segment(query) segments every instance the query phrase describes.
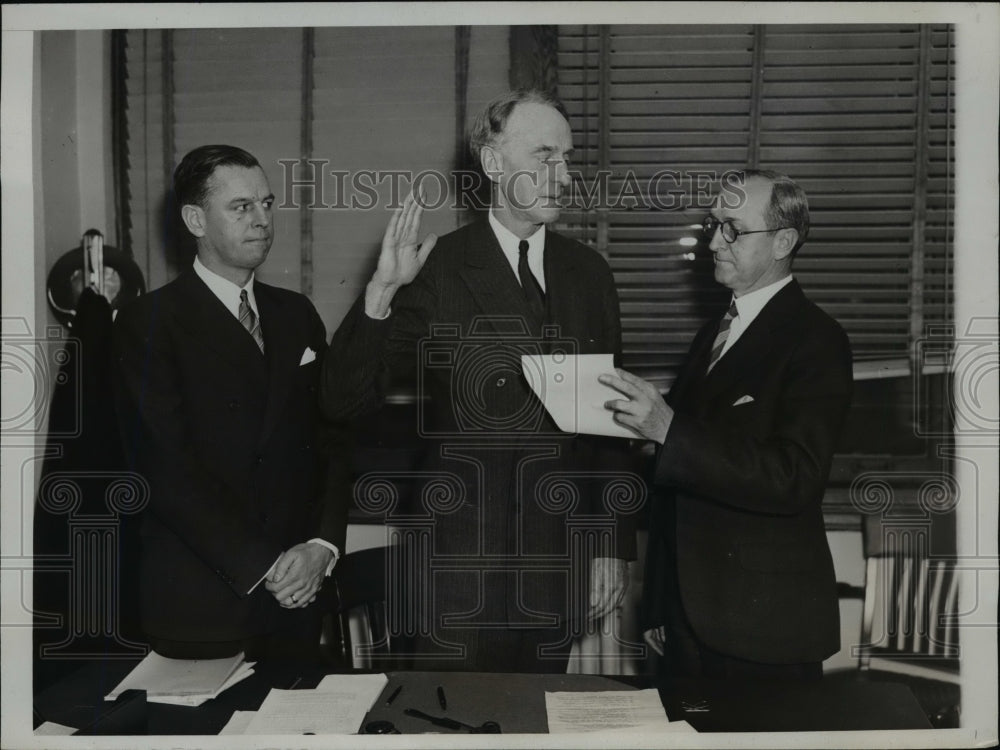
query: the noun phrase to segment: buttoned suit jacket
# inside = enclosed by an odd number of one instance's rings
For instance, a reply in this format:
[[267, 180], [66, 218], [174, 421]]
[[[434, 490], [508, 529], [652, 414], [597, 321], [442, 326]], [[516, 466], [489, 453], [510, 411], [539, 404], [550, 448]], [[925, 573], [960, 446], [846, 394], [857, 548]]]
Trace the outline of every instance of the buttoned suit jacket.
[[654, 484], [662, 494], [651, 505], [650, 538], [646, 570], [644, 623], [647, 628], [666, 623], [668, 608], [680, 606], [697, 638], [711, 649], [734, 657], [767, 663], [817, 662], [838, 650], [839, 618], [833, 563], [825, 535], [822, 500], [834, 452], [852, 394], [852, 358], [847, 336], [837, 323], [806, 298], [794, 280], [775, 295], [710, 372], [706, 373], [719, 321], [713, 321], [700, 330], [667, 400], [676, 413], [656, 460]]
[[532, 320], [522, 289], [490, 226], [478, 220], [441, 238], [415, 280], [396, 294], [388, 320], [374, 321], [365, 314], [362, 295], [334, 335], [325, 365], [322, 401], [329, 417], [342, 418], [370, 412], [383, 403], [385, 374], [415, 378], [420, 396], [418, 420], [424, 449], [409, 526], [424, 524], [429, 536], [428, 553], [409, 563], [418, 569], [406, 582], [421, 589], [403, 592], [434, 628], [465, 625], [544, 627], [565, 619], [578, 624], [586, 606], [589, 560], [598, 555], [635, 559], [633, 515], [639, 508], [643, 494], [638, 482], [620, 482], [629, 467], [622, 440], [562, 434], [530, 390], [521, 369], [521, 353], [612, 353], [617, 361], [621, 346], [618, 299], [608, 264], [595, 251], [546, 229], [544, 257], [547, 318], [559, 334], [540, 339], [540, 321]]
[[[339, 461], [325, 462], [325, 433], [319, 424], [318, 381], [326, 341], [324, 327], [310, 301], [305, 296], [255, 281], [254, 289], [265, 346], [263, 355], [251, 335], [191, 269], [172, 282], [122, 308], [115, 323], [114, 342], [118, 376], [116, 398], [124, 446], [130, 463], [149, 483], [149, 500], [142, 519], [142, 624], [147, 635], [186, 642], [235, 640], [293, 625], [305, 610], [283, 610], [261, 584], [247, 594], [285, 549], [319, 536], [343, 549], [349, 491], [337, 479]], [[312, 363], [300, 364], [308, 348], [317, 354]]]

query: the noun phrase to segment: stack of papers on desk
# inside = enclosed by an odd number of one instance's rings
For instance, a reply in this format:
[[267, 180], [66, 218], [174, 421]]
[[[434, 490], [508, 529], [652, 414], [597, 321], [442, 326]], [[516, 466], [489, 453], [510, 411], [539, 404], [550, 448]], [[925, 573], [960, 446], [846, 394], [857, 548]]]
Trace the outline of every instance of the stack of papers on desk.
[[126, 690], [137, 689], [146, 691], [147, 701], [190, 706], [198, 706], [208, 700], [216, 697], [225, 690], [253, 673], [253, 663], [245, 662], [243, 653], [222, 659], [206, 660], [170, 659], [151, 651], [140, 664], [104, 698], [108, 701], [114, 701]]
[[582, 691], [546, 692], [545, 696], [549, 733], [639, 732], [657, 733], [667, 731], [691, 732], [696, 731], [685, 721], [670, 722], [666, 714], [656, 689], [590, 692]]
[[257, 712], [236, 712], [221, 734], [245, 734], [249, 735], [272, 734], [356, 734], [366, 715], [383, 690], [388, 680], [385, 674], [351, 675], [335, 674], [327, 676], [315, 689], [286, 690], [272, 689]]
[[67, 726], [52, 722], [44, 722], [33, 731], [34, 736], [69, 736], [78, 731], [77, 728]]

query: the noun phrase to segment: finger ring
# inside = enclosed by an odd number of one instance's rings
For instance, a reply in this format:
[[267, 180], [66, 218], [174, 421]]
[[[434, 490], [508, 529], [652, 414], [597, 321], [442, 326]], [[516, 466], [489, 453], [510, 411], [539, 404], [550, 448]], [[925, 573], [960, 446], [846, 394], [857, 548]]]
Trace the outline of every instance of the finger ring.
[[296, 595], [294, 595], [294, 594], [290, 596], [292, 602], [294, 603], [298, 601]]

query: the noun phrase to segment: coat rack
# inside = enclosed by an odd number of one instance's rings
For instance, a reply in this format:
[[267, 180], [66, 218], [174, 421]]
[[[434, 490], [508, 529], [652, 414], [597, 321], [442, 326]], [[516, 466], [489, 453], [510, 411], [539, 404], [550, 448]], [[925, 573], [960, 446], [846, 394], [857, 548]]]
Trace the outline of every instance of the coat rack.
[[83, 234], [80, 246], [69, 250], [57, 260], [50, 271], [47, 281], [47, 297], [52, 310], [63, 325], [72, 329], [78, 303], [84, 289], [90, 288], [107, 299], [114, 312], [130, 300], [144, 293], [145, 287], [142, 272], [129, 254], [105, 243], [102, 233], [95, 229], [89, 229]]

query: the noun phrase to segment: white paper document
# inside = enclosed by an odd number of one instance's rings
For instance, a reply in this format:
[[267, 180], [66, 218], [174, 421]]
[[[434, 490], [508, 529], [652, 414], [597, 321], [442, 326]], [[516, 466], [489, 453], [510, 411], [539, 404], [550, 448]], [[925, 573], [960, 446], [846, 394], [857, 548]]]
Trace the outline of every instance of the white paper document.
[[197, 706], [212, 698], [253, 673], [253, 663], [244, 662], [242, 653], [232, 657], [208, 660], [167, 658], [151, 651], [104, 699], [108, 701], [116, 700], [122, 692], [131, 689], [146, 690], [148, 701], [181, 705]]
[[614, 730], [661, 732], [690, 729], [686, 722], [669, 722], [656, 689], [647, 690], [586, 692], [580, 691], [549, 692], [545, 694], [549, 733], [584, 733]]
[[319, 684], [316, 689], [322, 691], [336, 691], [341, 692], [348, 690], [357, 693], [359, 702], [363, 703], [367, 701], [366, 711], [370, 709], [387, 684], [388, 680], [387, 676], [381, 673], [356, 675], [344, 674], [329, 674]]
[[628, 399], [625, 395], [597, 381], [598, 375], [614, 373], [613, 354], [568, 355], [554, 354], [521, 356], [522, 369], [529, 384], [559, 428], [566, 432], [629, 438], [638, 438], [638, 434], [614, 421], [612, 412], [604, 408], [604, 402], [614, 399]]
[[39, 736], [68, 736], [77, 731], [77, 728], [67, 726], [52, 722], [45, 722], [34, 729], [34, 735]]
[[256, 711], [244, 711], [236, 710], [227, 723], [219, 733], [219, 735], [242, 735], [249, 724], [256, 714]]
[[383, 674], [369, 675], [328, 675], [314, 690], [284, 690], [272, 689], [256, 713], [245, 727], [243, 733], [249, 735], [272, 734], [356, 734], [365, 716], [387, 682], [387, 677]]

